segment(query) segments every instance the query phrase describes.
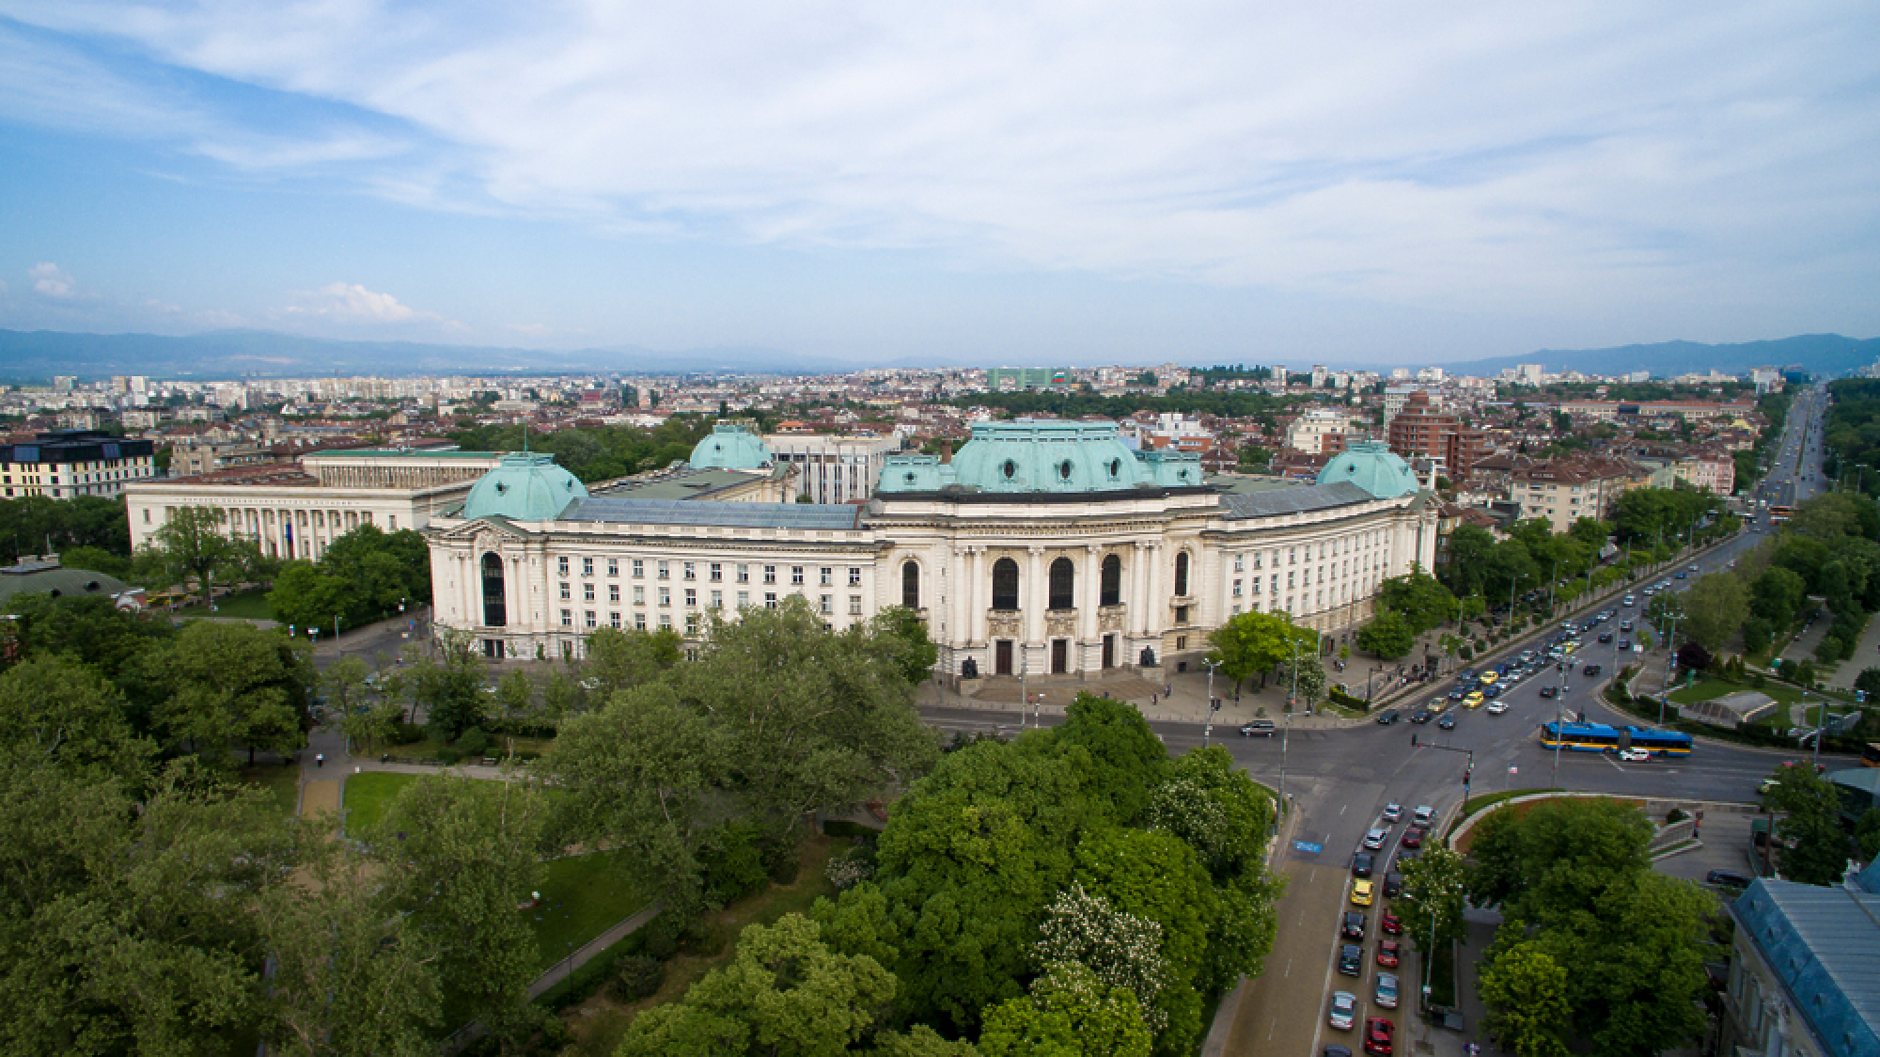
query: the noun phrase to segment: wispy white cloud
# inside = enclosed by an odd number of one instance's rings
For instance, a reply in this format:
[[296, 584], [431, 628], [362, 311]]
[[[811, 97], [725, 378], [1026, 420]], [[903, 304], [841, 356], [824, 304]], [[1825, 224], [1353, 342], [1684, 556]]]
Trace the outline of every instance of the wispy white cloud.
[[27, 270], [35, 292], [44, 297], [59, 300], [68, 300], [82, 296], [82, 292], [72, 275], [54, 263], [40, 262]]
[[455, 329], [463, 326], [434, 312], [418, 310], [401, 302], [391, 294], [372, 291], [362, 285], [334, 282], [315, 291], [295, 292], [293, 303], [279, 310], [279, 315], [286, 318], [315, 317], [342, 323], [373, 324], [402, 324], [431, 323]]
[[[142, 108], [184, 128], [190, 149], [240, 170], [336, 169], [398, 201], [584, 219], [605, 232], [819, 246], [937, 249], [963, 261], [1281, 288], [1456, 308], [1571, 313], [1680, 298], [1806, 299], [1825, 267], [1880, 266], [1880, 249], [1846, 236], [1880, 223], [1870, 175], [1880, 163], [1880, 27], [1867, 0], [1726, 1], [1676, 8], [1609, 1], [1540, 8], [1517, 3], [1371, 8], [1200, 0], [1153, 5], [740, 2], [454, 6], [372, 0], [310, 2], [13, 0], [13, 17], [76, 40], [111, 40], [171, 67], [382, 117], [433, 138], [427, 147], [344, 122], [291, 138], [113, 66], [94, 84], [83, 69], [37, 94], [61, 101], [70, 122]], [[35, 40], [15, 63], [43, 63], [51, 46]]]

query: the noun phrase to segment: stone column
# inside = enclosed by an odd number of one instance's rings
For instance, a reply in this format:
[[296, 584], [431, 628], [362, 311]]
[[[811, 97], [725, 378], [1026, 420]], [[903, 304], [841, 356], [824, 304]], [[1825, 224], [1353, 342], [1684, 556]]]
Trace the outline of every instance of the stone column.
[[1045, 638], [1045, 614], [1049, 603], [1048, 588], [1044, 577], [1043, 546], [1033, 545], [1027, 548], [1026, 582], [1021, 594], [1022, 623], [1024, 648], [1042, 644]]
[[1145, 607], [1145, 633], [1156, 637], [1163, 631], [1166, 620], [1167, 602], [1163, 586], [1163, 546], [1159, 541], [1148, 543], [1146, 555], [1148, 562]]
[[984, 646], [988, 642], [987, 612], [989, 601], [988, 569], [985, 559], [985, 547], [976, 545], [968, 548], [968, 588], [966, 592], [970, 632], [969, 640], [973, 645]]
[[1099, 617], [1101, 592], [1100, 547], [1087, 544], [1083, 575], [1083, 589], [1075, 594], [1079, 604], [1079, 636], [1078, 651], [1081, 669], [1100, 668]]

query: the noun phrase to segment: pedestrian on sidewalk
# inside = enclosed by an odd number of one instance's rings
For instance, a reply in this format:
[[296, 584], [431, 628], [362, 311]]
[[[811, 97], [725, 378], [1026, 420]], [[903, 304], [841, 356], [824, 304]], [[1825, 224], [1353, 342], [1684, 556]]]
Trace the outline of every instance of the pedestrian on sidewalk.
[[316, 754], [316, 767], [323, 767], [324, 758], [323, 754]]

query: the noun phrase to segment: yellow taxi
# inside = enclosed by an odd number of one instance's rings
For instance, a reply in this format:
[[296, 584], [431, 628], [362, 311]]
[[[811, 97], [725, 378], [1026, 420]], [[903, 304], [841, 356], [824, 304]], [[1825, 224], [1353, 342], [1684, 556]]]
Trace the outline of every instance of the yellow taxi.
[[1489, 670], [1483, 672], [1479, 677], [1479, 682], [1486, 687], [1495, 684], [1499, 678], [1499, 673], [1493, 670]]
[[1474, 709], [1479, 707], [1484, 703], [1485, 697], [1481, 691], [1476, 691], [1468, 694], [1463, 701], [1465, 708]]
[[1357, 906], [1372, 906], [1374, 889], [1372, 881], [1360, 879], [1354, 882], [1350, 896], [1350, 903]]

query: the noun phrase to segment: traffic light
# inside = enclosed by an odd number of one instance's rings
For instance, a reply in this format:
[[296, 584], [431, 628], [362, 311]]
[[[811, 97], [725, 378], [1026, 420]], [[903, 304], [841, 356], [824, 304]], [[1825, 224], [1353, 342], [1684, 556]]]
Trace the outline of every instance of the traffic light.
[[1465, 768], [1462, 784], [1466, 795], [1470, 787], [1472, 769]]

